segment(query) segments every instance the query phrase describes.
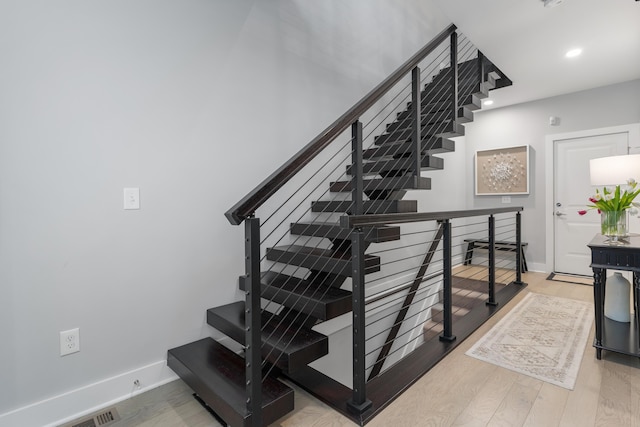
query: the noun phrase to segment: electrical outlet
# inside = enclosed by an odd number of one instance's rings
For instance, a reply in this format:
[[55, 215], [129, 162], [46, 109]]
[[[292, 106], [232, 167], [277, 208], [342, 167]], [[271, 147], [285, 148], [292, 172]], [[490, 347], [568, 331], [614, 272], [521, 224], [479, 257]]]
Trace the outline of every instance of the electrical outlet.
[[80, 351], [79, 332], [79, 328], [69, 330], [60, 332], [60, 356], [64, 356], [70, 354], [75, 353]]

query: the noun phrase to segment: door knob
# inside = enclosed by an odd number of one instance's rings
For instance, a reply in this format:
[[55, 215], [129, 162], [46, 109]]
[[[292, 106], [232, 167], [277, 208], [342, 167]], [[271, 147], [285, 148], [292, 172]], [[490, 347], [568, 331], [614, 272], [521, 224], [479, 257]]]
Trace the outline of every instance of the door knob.
[[565, 216], [566, 214], [559, 211], [556, 211], [555, 214], [557, 216]]

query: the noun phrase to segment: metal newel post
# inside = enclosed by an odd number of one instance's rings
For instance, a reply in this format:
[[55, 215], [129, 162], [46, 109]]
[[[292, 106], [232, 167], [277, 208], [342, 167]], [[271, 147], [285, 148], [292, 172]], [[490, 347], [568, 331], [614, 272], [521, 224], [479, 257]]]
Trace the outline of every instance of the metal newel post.
[[515, 284], [523, 284], [521, 275], [524, 270], [523, 265], [523, 251], [521, 239], [521, 215], [519, 211], [516, 214], [516, 277]]
[[421, 99], [420, 76], [420, 67], [415, 67], [412, 71], [412, 109], [411, 113], [412, 119], [412, 125], [411, 136], [413, 148], [413, 173], [414, 177], [420, 177], [421, 171], [422, 156], [421, 133]]
[[450, 65], [452, 73], [451, 78], [451, 93], [450, 95], [452, 99], [452, 115], [451, 119], [454, 123], [458, 117], [458, 81], [459, 77], [458, 62], [458, 44], [457, 33], [453, 32], [450, 37], [450, 59], [451, 65]]
[[347, 403], [349, 409], [354, 412], [359, 414], [371, 407], [372, 402], [366, 398], [365, 355], [365, 293], [364, 288], [365, 282], [364, 278], [365, 268], [364, 256], [365, 244], [364, 232], [360, 229], [356, 229], [351, 232], [352, 254], [352, 318], [353, 340], [353, 394], [351, 399]]
[[453, 334], [452, 299], [452, 248], [451, 225], [450, 221], [447, 219], [442, 221], [443, 231], [443, 302], [443, 334], [438, 338], [442, 341], [452, 342], [457, 338]]
[[489, 273], [488, 271], [489, 278], [488, 289], [489, 297], [486, 303], [489, 305], [497, 305], [495, 297], [495, 217], [492, 215], [490, 215], [488, 221], [488, 253], [489, 261], [488, 259], [489, 267], [488, 265]]
[[359, 120], [352, 124], [352, 201], [353, 205], [351, 213], [355, 215], [363, 214], [363, 154], [362, 137], [363, 133], [362, 124]]
[[245, 266], [248, 286], [245, 291], [245, 358], [247, 410], [251, 415], [251, 425], [262, 426], [262, 393], [261, 352], [261, 307], [260, 274], [260, 219], [251, 217], [245, 220]]

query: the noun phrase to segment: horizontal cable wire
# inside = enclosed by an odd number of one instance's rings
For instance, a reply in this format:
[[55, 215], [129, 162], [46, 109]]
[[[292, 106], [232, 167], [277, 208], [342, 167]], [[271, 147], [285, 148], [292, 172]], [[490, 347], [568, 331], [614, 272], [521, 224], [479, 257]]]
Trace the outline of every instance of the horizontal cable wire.
[[[404, 308], [411, 307], [421, 302], [438, 294], [440, 290], [436, 290], [438, 291], [426, 295], [418, 299], [413, 301], [410, 305], [401, 307], [398, 311], [385, 315], [380, 318], [370, 322], [366, 326], [368, 327], [377, 323], [392, 316], [397, 316], [398, 312]], [[370, 336], [367, 336], [366, 340], [367, 342], [376, 337], [390, 330], [395, 326], [403, 323], [407, 320], [418, 315], [423, 313], [420, 311], [406, 318], [399, 322], [395, 322], [390, 326], [386, 329]], [[433, 307], [437, 302], [430, 306], [426, 309]], [[415, 291], [416, 294], [419, 291]]]
[[[400, 300], [404, 300], [409, 293], [408, 291], [407, 294], [403, 295], [396, 296], [383, 303], [379, 304], [372, 308], [367, 310], [370, 312], [373, 310], [377, 311], [393, 305], [398, 304]], [[410, 288], [413, 284], [414, 280], [397, 285], [395, 288], [388, 289], [391, 291], [397, 289], [396, 293], [400, 294], [401, 292]], [[431, 274], [423, 280], [422, 279], [420, 284], [427, 282], [432, 281], [437, 277], [443, 275], [443, 270], [440, 270]], [[380, 294], [387, 292], [387, 290], [374, 294], [370, 297], [376, 297]], [[387, 299], [395, 293], [390, 293], [382, 298]], [[377, 321], [371, 321], [371, 324], [378, 322]]]

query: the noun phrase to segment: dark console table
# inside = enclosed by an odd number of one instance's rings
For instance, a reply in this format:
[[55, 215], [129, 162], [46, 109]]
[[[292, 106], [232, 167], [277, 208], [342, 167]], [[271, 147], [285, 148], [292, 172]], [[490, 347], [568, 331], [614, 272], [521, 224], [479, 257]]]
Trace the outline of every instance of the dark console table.
[[[634, 356], [640, 356], [638, 319], [640, 278], [640, 235], [633, 235], [628, 238], [628, 244], [618, 245], [609, 245], [606, 241], [606, 237], [597, 234], [588, 246], [591, 250], [591, 265], [594, 275], [595, 336], [594, 345], [596, 351], [597, 359], [601, 359], [602, 349]], [[633, 272], [633, 300], [634, 310], [631, 322], [627, 323], [614, 321], [604, 316], [605, 285], [607, 269], [629, 271]]]

